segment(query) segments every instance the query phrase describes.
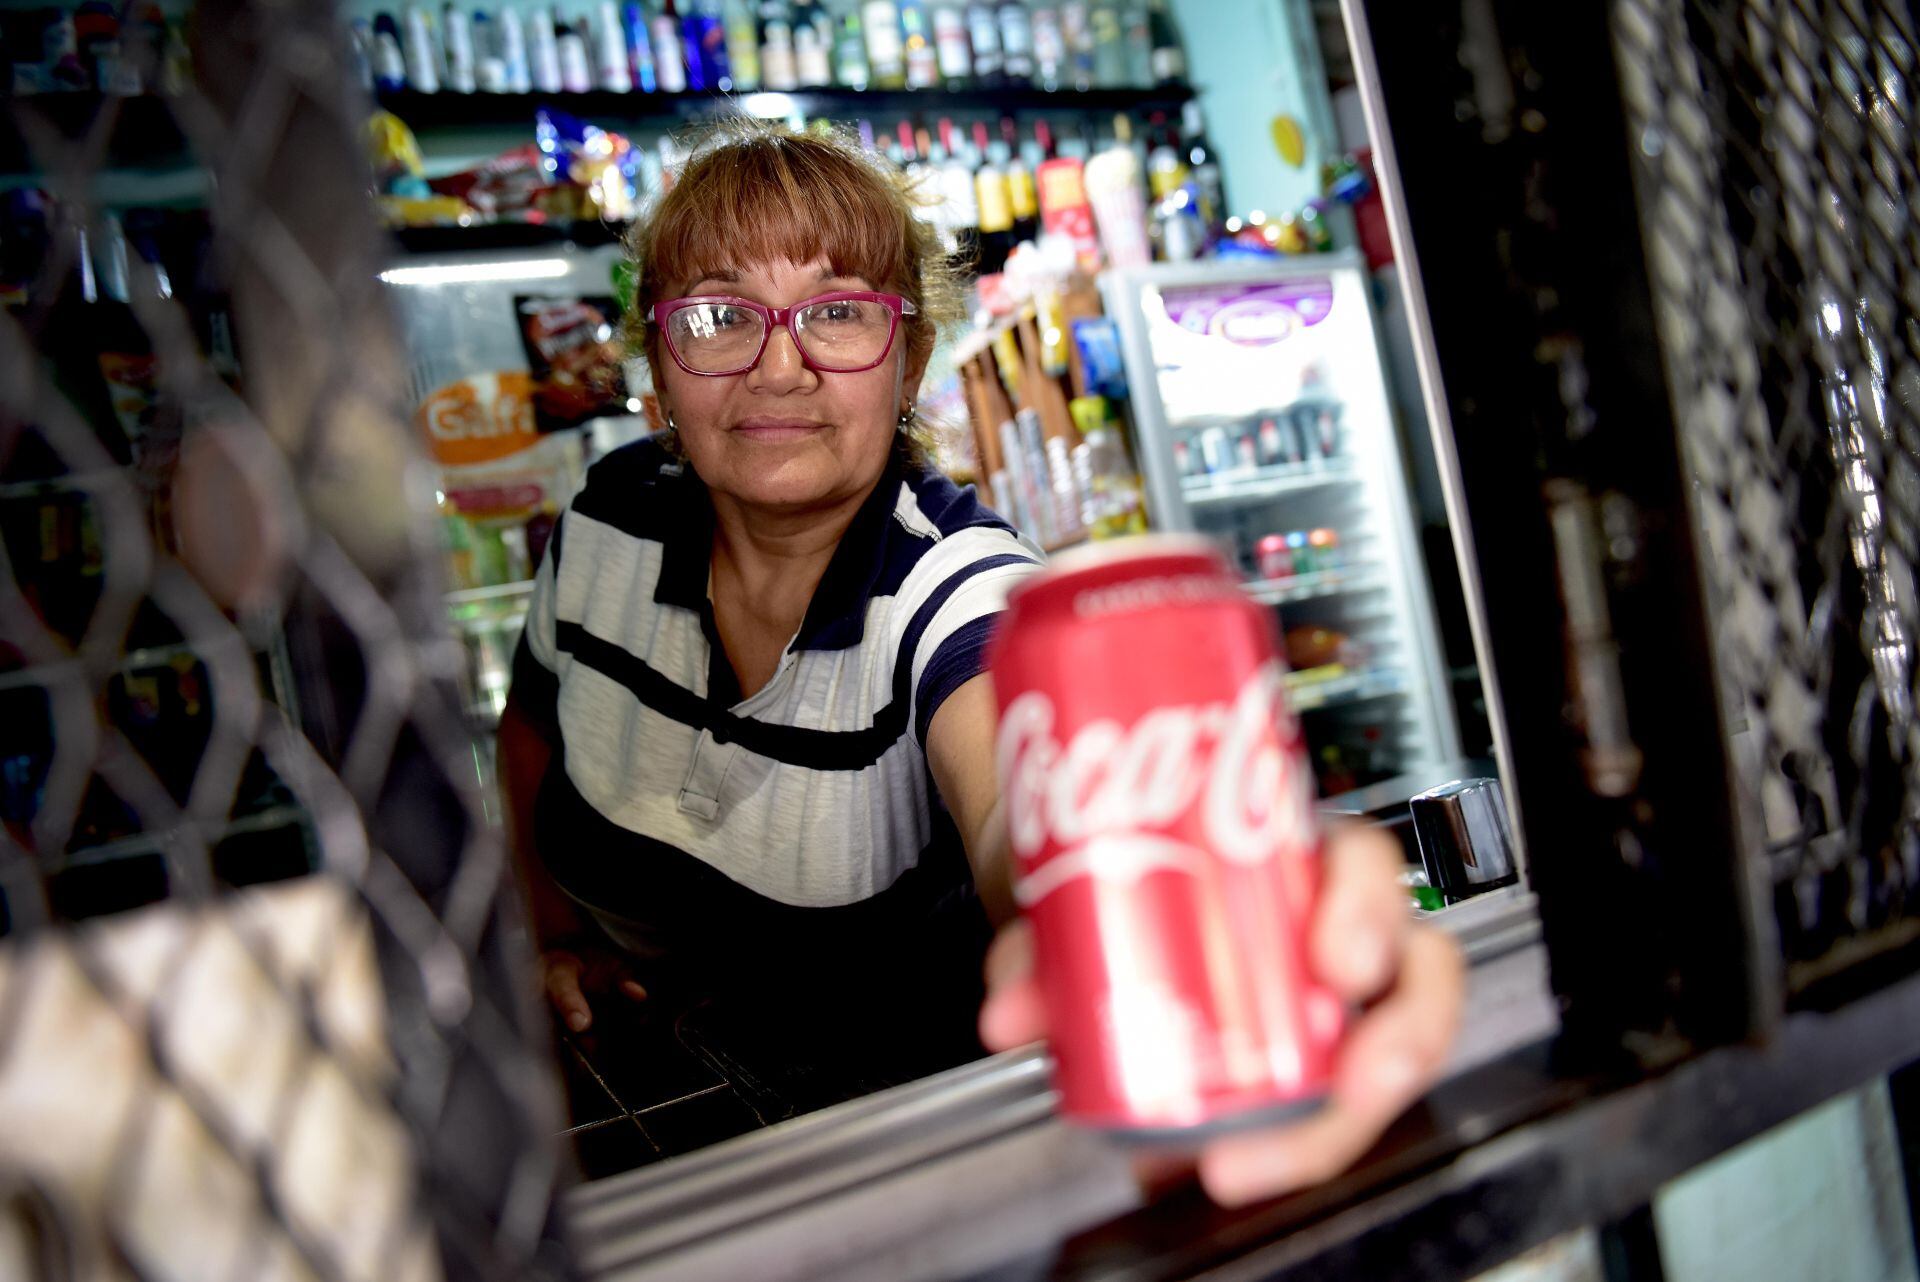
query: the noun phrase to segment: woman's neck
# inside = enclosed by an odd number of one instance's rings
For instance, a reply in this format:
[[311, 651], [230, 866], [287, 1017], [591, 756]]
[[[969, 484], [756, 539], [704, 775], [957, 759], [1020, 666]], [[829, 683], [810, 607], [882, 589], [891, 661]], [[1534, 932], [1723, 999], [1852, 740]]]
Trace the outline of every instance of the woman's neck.
[[799, 629], [816, 588], [841, 540], [870, 493], [871, 487], [830, 506], [799, 512], [771, 512], [739, 503], [724, 494], [712, 494], [715, 527], [712, 568], [715, 602], [730, 614], [744, 609], [760, 626], [778, 630], [783, 642]]

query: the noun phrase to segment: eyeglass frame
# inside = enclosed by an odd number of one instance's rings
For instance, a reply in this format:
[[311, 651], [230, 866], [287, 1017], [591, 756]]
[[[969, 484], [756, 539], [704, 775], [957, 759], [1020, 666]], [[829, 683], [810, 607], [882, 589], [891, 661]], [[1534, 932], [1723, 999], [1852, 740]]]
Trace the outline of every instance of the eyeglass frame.
[[[749, 372], [758, 365], [776, 328], [786, 328], [804, 367], [822, 373], [860, 373], [879, 367], [890, 356], [897, 338], [902, 316], [918, 315], [918, 308], [912, 301], [895, 294], [872, 291], [831, 291], [774, 309], [748, 299], [722, 295], [694, 295], [656, 302], [650, 314], [673, 361], [687, 374], [698, 377], [733, 377]], [[704, 371], [691, 368], [676, 349], [667, 329], [670, 315], [691, 305], [717, 303], [741, 307], [760, 316], [764, 326], [761, 341], [752, 359], [737, 368], [721, 371]], [[808, 355], [794, 322], [795, 315], [809, 307], [837, 300], [879, 303], [889, 311], [889, 331], [886, 343], [873, 361], [856, 367], [836, 368], [820, 365]]]

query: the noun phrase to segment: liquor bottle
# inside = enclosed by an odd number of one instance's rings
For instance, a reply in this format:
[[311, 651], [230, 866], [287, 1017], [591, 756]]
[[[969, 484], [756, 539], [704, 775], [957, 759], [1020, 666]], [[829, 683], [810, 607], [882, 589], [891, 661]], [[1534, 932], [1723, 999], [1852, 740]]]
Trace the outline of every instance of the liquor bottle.
[[723, 0], [723, 21], [727, 54], [735, 92], [752, 92], [761, 86], [759, 27], [751, 0]]
[[870, 84], [874, 89], [895, 90], [906, 88], [907, 77], [900, 8], [894, 0], [864, 0], [861, 11]]
[[835, 82], [841, 87], [856, 90], [866, 90], [870, 77], [862, 18], [856, 0], [842, 0], [843, 8], [836, 22], [835, 44], [833, 57]]
[[1189, 169], [1174, 132], [1165, 122], [1164, 118], [1156, 115], [1152, 122], [1154, 135], [1146, 166], [1150, 198], [1156, 202], [1165, 199], [1189, 180]]
[[906, 86], [910, 89], [938, 88], [940, 81], [940, 71], [930, 18], [924, 0], [900, 0], [897, 6], [900, 20], [906, 72]]
[[1002, 135], [1008, 149], [1006, 168], [1008, 187], [1014, 219], [1013, 240], [1015, 245], [1035, 239], [1039, 231], [1039, 212], [1037, 190], [1032, 167], [1024, 154], [1012, 117], [1003, 117], [1001, 123]]
[[999, 152], [1005, 151], [1003, 145], [989, 140], [985, 122], [976, 121], [973, 128], [975, 146], [983, 159], [973, 177], [979, 220], [979, 270], [983, 275], [1001, 271], [1016, 242], [1011, 189], [1006, 170], [999, 162]]
[[1091, 6], [1089, 0], [1064, 0], [1059, 9], [1063, 46], [1066, 52], [1064, 78], [1074, 89], [1083, 92], [1094, 86], [1094, 44], [1091, 20]]
[[970, 87], [974, 80], [975, 71], [966, 13], [960, 0], [936, 0], [931, 16], [939, 73], [947, 89], [960, 89]]
[[946, 156], [940, 175], [944, 210], [953, 253], [961, 263], [973, 268], [980, 261], [981, 218], [974, 173], [981, 159], [971, 153], [966, 141], [958, 134], [949, 118], [939, 120], [940, 137]]
[[621, 9], [622, 30], [630, 77], [635, 90], [645, 93], [657, 92], [660, 87], [652, 42], [649, 32], [649, 19], [645, 6], [637, 0], [629, 0]]
[[687, 69], [683, 51], [680, 18], [673, 0], [664, 0], [663, 8], [650, 19], [651, 44], [659, 90], [664, 93], [684, 93], [688, 88]]
[[1033, 34], [1030, 12], [1024, 0], [999, 0], [997, 7], [1001, 46], [1003, 75], [1009, 85], [1023, 86], [1030, 83], [1034, 75]]
[[726, 56], [724, 27], [717, 0], [690, 0], [688, 11], [683, 17], [681, 25], [688, 90], [696, 92], [716, 91], [725, 92], [731, 88], [731, 68]]
[[1196, 192], [1199, 214], [1210, 230], [1224, 221], [1226, 206], [1223, 176], [1217, 151], [1206, 136], [1203, 111], [1198, 101], [1191, 100], [1182, 107], [1182, 120], [1188, 164]]
[[1035, 87], [1051, 92], [1061, 89], [1068, 73], [1067, 62], [1068, 54], [1058, 6], [1043, 0], [1030, 10], [1033, 66], [1032, 78]]
[[800, 0], [793, 23], [797, 80], [800, 88], [820, 88], [832, 85], [833, 23], [822, 4], [815, 0]]
[[965, 24], [972, 61], [974, 82], [983, 87], [997, 87], [1004, 83], [1004, 75], [999, 24], [995, 5], [989, 0], [972, 0], [964, 9]]
[[1188, 73], [1186, 59], [1169, 6], [1169, 0], [1149, 0], [1148, 12], [1151, 41], [1151, 69], [1155, 84], [1176, 84], [1184, 82]]
[[610, 0], [603, 0], [596, 6], [593, 47], [597, 88], [615, 92], [631, 92], [635, 87], [624, 27], [615, 4]]
[[762, 0], [759, 9], [760, 67], [763, 84], [768, 91], [785, 92], [798, 88], [798, 67], [795, 47], [793, 13], [787, 0]]
[[1121, 0], [1119, 13], [1126, 58], [1126, 77], [1124, 83], [1131, 87], [1150, 87], [1154, 82], [1151, 25], [1147, 0]]
[[1116, 0], [1095, 0], [1089, 12], [1093, 45], [1093, 82], [1099, 88], [1122, 88], [1129, 83], [1128, 53], [1120, 9]]

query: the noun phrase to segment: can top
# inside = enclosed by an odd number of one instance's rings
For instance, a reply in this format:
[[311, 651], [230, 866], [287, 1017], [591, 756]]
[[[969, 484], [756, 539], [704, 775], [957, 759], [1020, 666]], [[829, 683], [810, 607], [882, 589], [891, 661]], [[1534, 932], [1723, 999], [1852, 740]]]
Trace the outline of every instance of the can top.
[[1261, 552], [1278, 550], [1286, 548], [1289, 541], [1287, 535], [1282, 533], [1271, 533], [1260, 538], [1256, 544], [1256, 550]]
[[[1185, 602], [1238, 595], [1238, 589], [1218, 548], [1206, 537], [1188, 534], [1152, 534], [1097, 541], [1061, 554], [1044, 571], [1017, 584], [1009, 594], [1009, 605], [1019, 612], [1048, 608], [1040, 602], [1076, 596], [1083, 589], [1098, 589], [1136, 579], [1176, 578], [1185, 582], [1177, 600]], [[1171, 596], [1159, 603], [1177, 604]]]

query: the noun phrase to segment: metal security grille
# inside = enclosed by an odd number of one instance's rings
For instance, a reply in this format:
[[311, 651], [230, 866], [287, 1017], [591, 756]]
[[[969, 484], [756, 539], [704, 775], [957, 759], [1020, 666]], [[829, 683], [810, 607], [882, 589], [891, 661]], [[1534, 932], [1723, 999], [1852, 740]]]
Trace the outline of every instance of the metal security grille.
[[1915, 25], [1906, 4], [1865, 0], [1618, 0], [1612, 22], [1656, 306], [1658, 336], [1693, 481], [1694, 516], [1703, 536], [1724, 692], [1754, 837], [1761, 842], [1792, 991], [1920, 934], [1920, 721], [1916, 721], [1916, 566], [1920, 559], [1920, 161], [1914, 130]]
[[[141, 3], [121, 7], [122, 50], [144, 92], [26, 96], [8, 103], [13, 162], [30, 176], [8, 197], [0, 254], [18, 279], [0, 336], [0, 1276], [97, 1278], [537, 1278], [569, 1275], [555, 1225], [560, 1106], [523, 979], [530, 974], [499, 838], [486, 822], [441, 602], [437, 551], [421, 525], [423, 488], [403, 405], [404, 369], [375, 276], [378, 245], [360, 156], [366, 105], [350, 87], [330, 6], [214, 0], [174, 32]], [[127, 167], [178, 163], [206, 214], [109, 221]]]

